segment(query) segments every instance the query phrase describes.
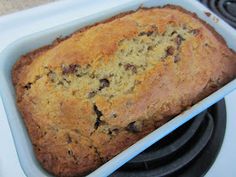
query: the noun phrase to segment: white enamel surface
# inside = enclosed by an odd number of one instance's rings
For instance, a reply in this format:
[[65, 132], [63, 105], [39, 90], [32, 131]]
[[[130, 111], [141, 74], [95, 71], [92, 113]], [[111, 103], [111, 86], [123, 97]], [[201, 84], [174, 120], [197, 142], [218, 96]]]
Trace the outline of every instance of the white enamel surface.
[[236, 90], [225, 97], [226, 104], [227, 118], [227, 122], [225, 135], [223, 143], [220, 151], [218, 155], [217, 159], [211, 168], [208, 172], [206, 176], [209, 177], [224, 177], [222, 176], [229, 177], [235, 177], [236, 175], [236, 170], [235, 166], [236, 158]]
[[[59, 32], [61, 30], [64, 32], [58, 34], [64, 35], [69, 33], [74, 30], [79, 21], [86, 22], [86, 19], [91, 20], [97, 13], [103, 18], [108, 14], [110, 15], [116, 12], [132, 9], [131, 7], [138, 7], [139, 3], [145, 1], [125, 0], [117, 0], [113, 1], [107, 0], [86, 0], [74, 1], [70, 0], [50, 4], [3, 17], [0, 17], [0, 24], [1, 32], [0, 37], [1, 41], [0, 46], [0, 51], [4, 48], [6, 48], [1, 56], [0, 61], [10, 52], [16, 53], [30, 49], [24, 47], [16, 52], [13, 50], [17, 48], [16, 43], [22, 45], [26, 43], [36, 37], [34, 35], [30, 37], [23, 39], [23, 42], [14, 42], [20, 38], [47, 29], [51, 30], [35, 34], [37, 36], [49, 34], [40, 41], [36, 41], [32, 47], [44, 44], [53, 39], [54, 34], [56, 36], [58, 35], [52, 31], [58, 31], [52, 27], [57, 26]], [[206, 99], [197, 105], [192, 109], [187, 111], [183, 114], [174, 119], [164, 126], [155, 131], [128, 149], [117, 156], [94, 172], [89, 176], [107, 176], [121, 165], [140, 152], [195, 115], [208, 106], [220, 99], [224, 95], [233, 90], [236, 85], [235, 81]], [[21, 147], [19, 145], [24, 146], [24, 143], [29, 143], [27, 139], [22, 138], [16, 145], [18, 145], [16, 149], [15, 148], [6, 115], [3, 110], [2, 103], [0, 103], [0, 176], [25, 176], [21, 168], [22, 165], [29, 176], [44, 176], [48, 175], [41, 170], [38, 170], [33, 161], [29, 164], [27, 148]], [[227, 111], [227, 127], [226, 136], [224, 140], [223, 147], [216, 161], [211, 169], [206, 176], [233, 176], [236, 172], [233, 166], [236, 159], [236, 144], [235, 140], [236, 126], [236, 111], [234, 107], [236, 106], [236, 93], [235, 91], [226, 97]], [[232, 42], [236, 41], [235, 31], [223, 22], [221, 20], [216, 24], [212, 19], [205, 16], [203, 12], [208, 11], [204, 7], [195, 1], [161, 0], [157, 1], [153, 0], [149, 0], [146, 5], [150, 6], [163, 5], [167, 3], [173, 3], [181, 5], [190, 10], [197, 11], [199, 16], [203, 18], [216, 28], [217, 31], [223, 35], [230, 47], [236, 49], [236, 44]], [[0, 85], [0, 93], [4, 97], [5, 107], [8, 111], [8, 119], [12, 121], [12, 115], [18, 116], [14, 113], [14, 109], [9, 108], [9, 104], [12, 104], [11, 95], [5, 98], [9, 91], [7, 87], [1, 84], [9, 84], [10, 81], [3, 78], [0, 72], [0, 80], [3, 80]], [[17, 157], [16, 150], [22, 156], [25, 154], [24, 158], [21, 158], [21, 166]], [[16, 118], [17, 123], [23, 123]], [[66, 25], [71, 26], [68, 30]], [[61, 26], [56, 25], [66, 24]], [[11, 46], [7, 47], [9, 43]], [[23, 128], [19, 126], [19, 129]]]
[[16, 148], [15, 150], [14, 144], [10, 130], [7, 120], [7, 119], [3, 106], [1, 98], [0, 100], [0, 140], [1, 138], [0, 145], [0, 176], [3, 177], [23, 177], [25, 176], [24, 173], [21, 168], [19, 161], [17, 157]]

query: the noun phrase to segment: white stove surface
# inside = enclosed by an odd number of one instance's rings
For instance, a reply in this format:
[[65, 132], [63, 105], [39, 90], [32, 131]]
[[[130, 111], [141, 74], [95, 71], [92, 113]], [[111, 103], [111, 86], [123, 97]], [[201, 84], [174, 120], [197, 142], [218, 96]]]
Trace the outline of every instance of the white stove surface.
[[[44, 30], [57, 25], [72, 21], [79, 17], [83, 17], [89, 11], [95, 13], [101, 10], [104, 4], [107, 6], [114, 7], [125, 2], [131, 1], [133, 0], [116, 0], [112, 1], [108, 0], [69, 0], [65, 1], [60, 1], [19, 12], [9, 15], [0, 17], [0, 52], [12, 42], [24, 36], [40, 31]], [[206, 177], [220, 177], [224, 176], [229, 177], [236, 177], [236, 171], [235, 164], [236, 162], [236, 90], [225, 97], [227, 113], [227, 126], [225, 136], [222, 147], [215, 162], [209, 171], [207, 172]], [[0, 177], [26, 177], [20, 165], [16, 150], [14, 144], [13, 139], [1, 99], [0, 100], [0, 171]]]

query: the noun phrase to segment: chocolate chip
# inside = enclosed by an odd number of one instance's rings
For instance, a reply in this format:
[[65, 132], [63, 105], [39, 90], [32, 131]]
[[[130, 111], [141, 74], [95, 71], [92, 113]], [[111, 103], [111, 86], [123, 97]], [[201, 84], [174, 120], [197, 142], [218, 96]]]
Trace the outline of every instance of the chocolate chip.
[[74, 64], [69, 64], [71, 65], [67, 66], [62, 65], [62, 73], [65, 74], [71, 74], [76, 72], [77, 70], [78, 65]]
[[147, 50], [151, 50], [155, 47], [153, 46], [149, 46], [148, 45]]
[[111, 135], [112, 135], [112, 132], [109, 128], [108, 130], [108, 134]]
[[176, 30], [175, 32], [174, 30], [171, 34], [172, 37], [174, 34], [177, 34]]
[[146, 34], [146, 32], [141, 32], [140, 31], [139, 36], [142, 36]]
[[112, 113], [111, 116], [111, 118], [116, 118], [117, 116], [117, 114], [116, 113]]
[[175, 39], [175, 41], [178, 46], [181, 45], [182, 40], [181, 39], [178, 35]]
[[174, 58], [174, 63], [178, 63], [176, 62], [180, 61], [180, 59], [179, 55], [176, 55]]
[[114, 96], [112, 93], [109, 97], [109, 99], [113, 98]]
[[73, 154], [73, 151], [71, 150], [69, 150], [67, 151], [70, 156], [74, 155]]
[[139, 125], [135, 122], [131, 122], [131, 124], [130, 122], [126, 128], [127, 130], [132, 132], [135, 133], [139, 132], [140, 130], [140, 126], [137, 126]]
[[175, 41], [178, 47], [181, 45], [182, 41], [186, 40], [180, 35], [178, 35], [175, 39]]
[[175, 51], [174, 47], [173, 46], [169, 46], [169, 48], [168, 46], [166, 52], [168, 57], [168, 55], [173, 55]]
[[152, 35], [153, 33], [153, 31], [149, 31], [145, 34], [148, 36]]
[[70, 82], [72, 81], [65, 79], [67, 78], [63, 78], [64, 81], [68, 84], [72, 83]]
[[91, 66], [92, 65], [88, 64], [86, 65], [86, 69], [90, 68]]
[[153, 34], [153, 31], [149, 31], [145, 32], [140, 32], [138, 36], [142, 36], [146, 35], [149, 36]]
[[99, 126], [101, 122], [101, 120], [97, 118], [95, 124], [94, 123], [94, 127], [96, 130]]
[[69, 145], [72, 141], [72, 140], [69, 134], [66, 135], [67, 141], [67, 142]]
[[157, 31], [158, 29], [156, 25], [151, 25], [151, 29], [154, 31]]
[[94, 123], [94, 128], [97, 129], [101, 123], [102, 121], [101, 122], [100, 118], [103, 114], [102, 113], [94, 103], [93, 109], [96, 114], [97, 115], [95, 125]]
[[77, 94], [75, 93], [78, 91], [74, 90], [73, 89], [72, 93], [73, 96]]
[[192, 33], [194, 35], [198, 35], [200, 33], [200, 29], [194, 29], [189, 32]]
[[97, 92], [95, 91], [91, 91], [90, 93], [89, 91], [88, 98], [91, 98], [95, 96]]
[[100, 118], [103, 114], [102, 113], [95, 104], [94, 104], [93, 108], [98, 118]]
[[131, 70], [133, 73], [137, 73], [137, 69], [135, 65], [131, 64], [127, 63], [129, 64], [125, 64], [124, 67], [124, 68], [127, 72], [127, 70]]
[[95, 74], [93, 72], [92, 75], [91, 73], [89, 77], [93, 79], [95, 78]]
[[99, 90], [101, 90], [106, 87], [109, 87], [110, 83], [109, 80], [104, 78], [105, 79], [101, 79], [99, 80], [100, 84]]
[[119, 131], [119, 129], [117, 128], [110, 127], [112, 128], [108, 128], [106, 132], [108, 135], [113, 136], [117, 135], [117, 134]]
[[31, 88], [32, 83], [30, 82], [28, 83], [23, 87], [28, 90]]
[[65, 84], [61, 81], [60, 81], [56, 84], [59, 85], [63, 85]]
[[38, 80], [41, 78], [40, 74], [39, 76], [38, 74], [35, 79]]
[[118, 128], [113, 128], [112, 131], [117, 133], [119, 130]]

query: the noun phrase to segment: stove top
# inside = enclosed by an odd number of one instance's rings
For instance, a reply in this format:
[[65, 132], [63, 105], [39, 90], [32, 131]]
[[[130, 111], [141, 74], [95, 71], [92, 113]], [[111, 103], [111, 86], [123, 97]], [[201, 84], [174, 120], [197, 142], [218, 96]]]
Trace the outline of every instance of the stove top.
[[[191, 120], [146, 150], [127, 163], [111, 175], [113, 177], [130, 177], [169, 176], [196, 177], [203, 176], [208, 170], [214, 162], [220, 150], [224, 137], [226, 125], [226, 114], [225, 101], [222, 100], [201, 113]], [[201, 165], [203, 161], [205, 165]]]
[[236, 28], [236, 0], [200, 0], [201, 4], [202, 3], [209, 8], [215, 13], [227, 22], [232, 26], [235, 28]]

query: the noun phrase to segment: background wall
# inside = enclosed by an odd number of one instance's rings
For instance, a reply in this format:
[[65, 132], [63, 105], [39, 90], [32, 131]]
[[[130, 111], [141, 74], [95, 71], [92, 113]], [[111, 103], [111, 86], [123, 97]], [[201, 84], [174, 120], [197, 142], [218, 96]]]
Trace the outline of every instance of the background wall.
[[47, 3], [55, 1], [59, 1], [57, 0], [0, 0], [0, 15], [4, 15], [7, 14], [21, 10], [36, 6]]

